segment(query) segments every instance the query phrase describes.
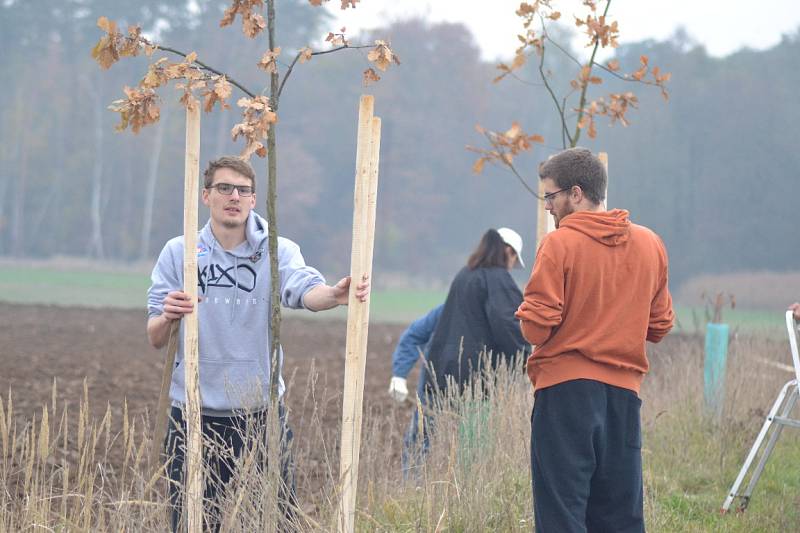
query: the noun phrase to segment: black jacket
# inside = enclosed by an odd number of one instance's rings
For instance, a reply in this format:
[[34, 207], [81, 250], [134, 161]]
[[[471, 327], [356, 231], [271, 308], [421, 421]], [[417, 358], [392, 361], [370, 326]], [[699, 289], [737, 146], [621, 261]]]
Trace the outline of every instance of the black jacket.
[[429, 346], [428, 359], [435, 378], [428, 372], [428, 389], [432, 390], [435, 384], [442, 390], [446, 387], [447, 377], [452, 377], [461, 388], [468, 383], [471, 374], [481, 369], [481, 355], [483, 351], [490, 352], [492, 367], [496, 367], [502, 357], [509, 361], [520, 351], [527, 353], [531, 349], [522, 336], [519, 323], [514, 315], [523, 299], [522, 293], [506, 269], [500, 267], [471, 269], [464, 267], [456, 276], [452, 283], [441, 315]]

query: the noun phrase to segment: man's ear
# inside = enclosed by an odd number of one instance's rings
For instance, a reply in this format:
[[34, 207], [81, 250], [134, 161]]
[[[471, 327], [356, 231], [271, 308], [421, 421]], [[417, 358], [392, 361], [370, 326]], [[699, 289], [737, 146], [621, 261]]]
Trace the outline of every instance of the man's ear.
[[584, 198], [584, 194], [581, 187], [578, 185], [574, 185], [571, 190], [569, 195], [575, 197], [575, 202], [576, 204], [580, 204]]
[[201, 194], [201, 199], [203, 204], [207, 206], [209, 206], [209, 199], [208, 201], [209, 194], [209, 190], [205, 188], [203, 188]]

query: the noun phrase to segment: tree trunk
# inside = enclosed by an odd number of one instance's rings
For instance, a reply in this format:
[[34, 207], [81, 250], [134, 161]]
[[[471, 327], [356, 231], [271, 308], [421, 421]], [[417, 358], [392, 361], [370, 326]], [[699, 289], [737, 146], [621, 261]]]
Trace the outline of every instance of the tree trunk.
[[6, 218], [6, 206], [7, 202], [13, 212], [13, 206], [12, 195], [15, 191], [18, 167], [20, 146], [20, 135], [16, 134], [19, 130], [16, 126], [18, 117], [22, 113], [21, 90], [18, 86], [14, 107], [5, 107], [3, 130], [6, 135], [0, 141], [0, 148], [2, 156], [0, 168], [0, 255], [10, 254], [13, 246], [11, 236], [12, 221]]
[[62, 196], [64, 168], [66, 168], [66, 134], [64, 126], [64, 114], [57, 114], [55, 127], [49, 132], [56, 137], [53, 143], [55, 150], [55, 158], [56, 164], [52, 171], [52, 178], [47, 188], [46, 196], [39, 211], [33, 220], [30, 225], [30, 234], [35, 236], [40, 234], [41, 227], [45, 220], [52, 219], [53, 212], [51, 209], [52, 203]]
[[149, 167], [145, 193], [144, 205], [142, 219], [142, 229], [139, 254], [139, 260], [145, 260], [149, 257], [150, 241], [152, 226], [153, 210], [158, 172], [163, 145], [164, 132], [169, 114], [169, 106], [162, 106], [164, 111], [158, 123], [154, 141], [154, 148]]
[[[270, 399], [272, 405], [278, 398], [278, 390], [280, 370], [280, 328], [281, 324], [280, 277], [278, 267], [278, 252], [277, 239], [278, 235], [277, 216], [277, 162], [276, 139], [276, 124], [272, 124], [268, 131], [267, 145], [268, 159], [268, 186], [267, 197], [268, 245], [271, 277], [270, 314], [271, 339], [270, 348]], [[268, 30], [269, 46], [272, 51], [275, 47], [275, 9], [274, 0], [268, 0], [267, 4], [268, 12]], [[270, 96], [273, 106], [278, 91], [279, 81], [277, 72], [271, 74], [270, 83]]]
[[89, 93], [92, 97], [93, 102], [94, 130], [94, 143], [95, 153], [92, 178], [90, 210], [91, 224], [91, 234], [88, 249], [88, 256], [100, 259], [104, 258], [102, 231], [102, 215], [101, 211], [102, 183], [104, 161], [103, 146], [104, 135], [102, 121], [102, 114], [105, 107], [102, 102], [100, 94], [87, 81], [86, 85], [89, 89]]
[[15, 122], [19, 125], [21, 130], [26, 132], [18, 143], [18, 171], [14, 183], [11, 218], [11, 240], [10, 247], [12, 256], [22, 256], [25, 236], [25, 223], [23, 219], [25, 196], [28, 174], [28, 162], [30, 134], [30, 128], [23, 128], [22, 124], [27, 111], [23, 102], [21, 89], [17, 93], [17, 113]]

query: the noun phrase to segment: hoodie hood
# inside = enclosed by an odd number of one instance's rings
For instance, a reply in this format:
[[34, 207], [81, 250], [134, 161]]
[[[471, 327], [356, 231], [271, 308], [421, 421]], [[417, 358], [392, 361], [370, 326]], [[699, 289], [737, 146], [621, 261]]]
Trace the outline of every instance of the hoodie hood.
[[564, 228], [569, 228], [584, 234], [597, 241], [607, 246], [616, 246], [627, 242], [630, 236], [630, 228], [629, 211], [621, 209], [616, 209], [609, 211], [581, 211], [570, 214], [561, 220], [559, 229]]
[[[268, 235], [268, 225], [266, 220], [254, 211], [251, 211], [246, 222], [245, 233], [245, 241], [228, 253], [240, 258], [250, 258], [259, 252], [262, 257], [266, 255], [266, 247]], [[199, 236], [200, 244], [213, 251], [219, 246], [211, 228], [211, 221], [209, 220], [202, 229]]]

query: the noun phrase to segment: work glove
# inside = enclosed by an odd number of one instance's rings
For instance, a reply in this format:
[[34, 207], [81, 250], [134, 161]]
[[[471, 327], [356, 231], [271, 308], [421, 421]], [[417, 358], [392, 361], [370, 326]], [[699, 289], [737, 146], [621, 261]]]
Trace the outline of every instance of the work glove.
[[397, 402], [400, 403], [404, 402], [408, 396], [407, 382], [406, 378], [394, 376], [391, 379], [388, 392], [391, 398]]

